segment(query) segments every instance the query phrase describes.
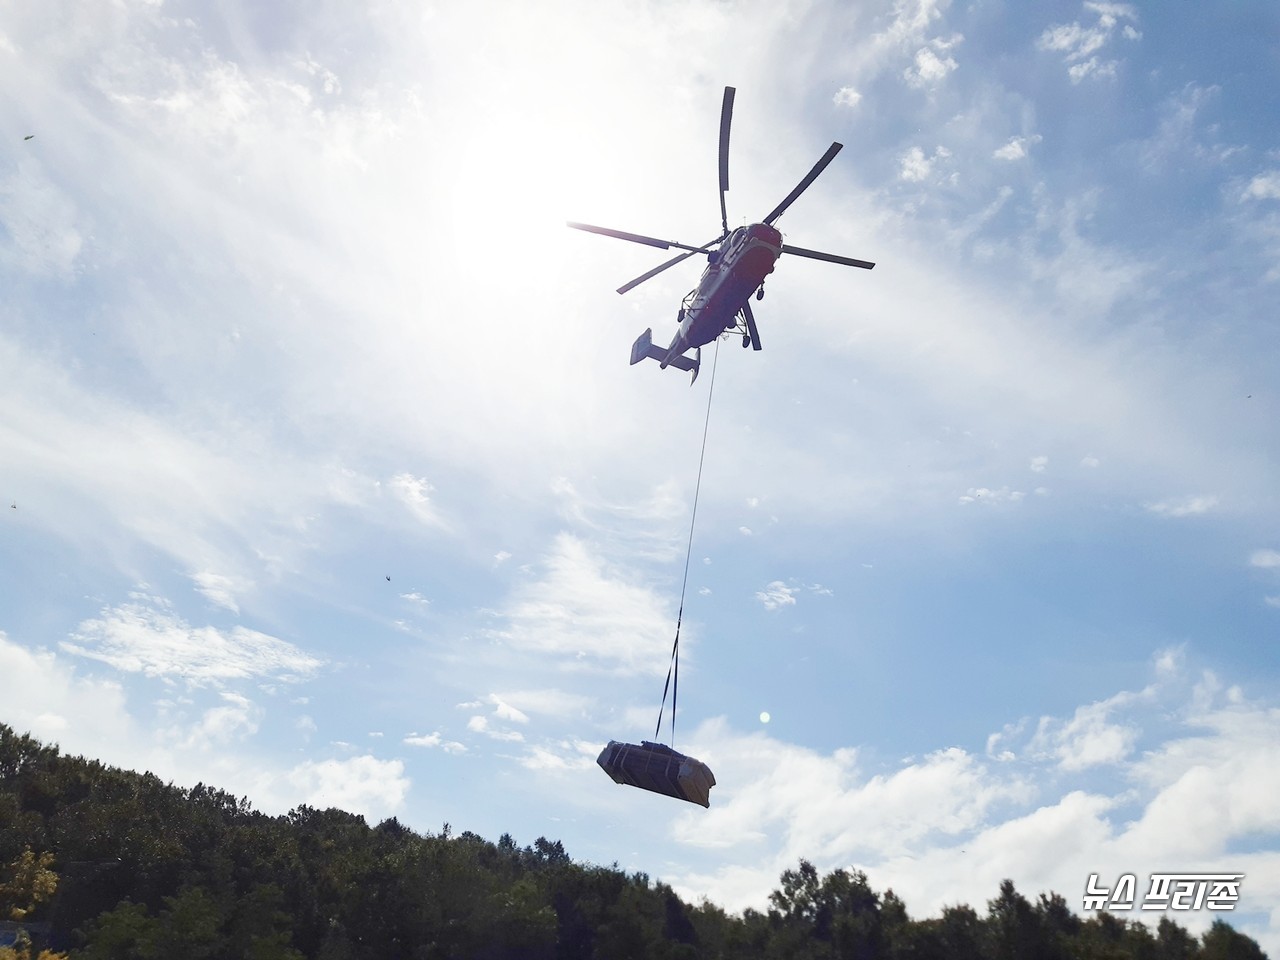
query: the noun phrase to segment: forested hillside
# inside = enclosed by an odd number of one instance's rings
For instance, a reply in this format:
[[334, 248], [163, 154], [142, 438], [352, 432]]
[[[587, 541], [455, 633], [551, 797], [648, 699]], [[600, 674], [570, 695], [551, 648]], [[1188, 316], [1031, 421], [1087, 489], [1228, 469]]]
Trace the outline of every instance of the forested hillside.
[[863, 874], [838, 870], [822, 877], [806, 860], [783, 873], [766, 910], [731, 916], [712, 904], [687, 905], [666, 884], [615, 867], [574, 863], [559, 842], [540, 838], [524, 848], [506, 834], [496, 844], [470, 833], [417, 834], [392, 818], [374, 826], [352, 814], [303, 806], [276, 818], [253, 810], [249, 802], [212, 787], [176, 788], [149, 774], [126, 772], [60, 752], [0, 724], [0, 920], [11, 947], [0, 947], [0, 958], [62, 955], [93, 960], [139, 958], [242, 960], [405, 958], [412, 960], [635, 960], [872, 958], [974, 960], [1102, 958], [1145, 960], [1217, 960], [1265, 957], [1255, 942], [1220, 922], [1199, 940], [1166, 919], [1155, 930], [1105, 913], [1082, 921], [1056, 893], [1029, 901], [1006, 880], [981, 912], [966, 906], [949, 907], [940, 918], [914, 919], [892, 891], [877, 893]]

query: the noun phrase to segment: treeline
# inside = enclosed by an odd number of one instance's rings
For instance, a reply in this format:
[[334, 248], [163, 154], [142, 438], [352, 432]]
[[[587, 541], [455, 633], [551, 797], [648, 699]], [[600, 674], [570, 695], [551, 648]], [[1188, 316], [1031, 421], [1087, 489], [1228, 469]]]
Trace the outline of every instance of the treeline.
[[948, 907], [939, 918], [913, 919], [894, 892], [876, 893], [863, 873], [837, 870], [822, 877], [807, 860], [784, 872], [766, 910], [733, 915], [710, 903], [686, 904], [668, 886], [639, 873], [573, 862], [559, 842], [541, 838], [522, 848], [505, 833], [496, 844], [469, 832], [420, 835], [391, 818], [373, 827], [351, 813], [302, 806], [279, 818], [254, 811], [247, 801], [202, 784], [188, 790], [61, 752], [0, 724], [0, 921], [0, 944], [19, 930], [17, 947], [0, 947], [0, 957], [84, 958], [88, 960], [367, 960], [835, 960], [1075, 960], [1256, 960], [1265, 956], [1254, 941], [1220, 922], [1199, 939], [1165, 918], [1156, 929], [1103, 913], [1082, 921], [1056, 893], [1029, 901], [1006, 880], [983, 915], [967, 906]]

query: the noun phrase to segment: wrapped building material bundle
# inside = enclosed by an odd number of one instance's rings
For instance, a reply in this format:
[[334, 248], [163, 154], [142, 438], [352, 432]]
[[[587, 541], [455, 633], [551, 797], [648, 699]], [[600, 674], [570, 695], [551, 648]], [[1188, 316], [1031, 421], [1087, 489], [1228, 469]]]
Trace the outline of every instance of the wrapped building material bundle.
[[709, 790], [716, 782], [711, 770], [701, 761], [681, 754], [666, 745], [644, 741], [639, 745], [610, 741], [602, 751], [597, 762], [616, 783], [628, 785], [709, 807]]

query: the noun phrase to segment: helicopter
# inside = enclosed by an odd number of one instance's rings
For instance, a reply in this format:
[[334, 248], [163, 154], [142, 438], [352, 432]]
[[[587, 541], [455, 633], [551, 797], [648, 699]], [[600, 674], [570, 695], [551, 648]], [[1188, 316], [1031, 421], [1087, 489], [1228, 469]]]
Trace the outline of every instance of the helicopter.
[[[701, 359], [701, 348], [727, 332], [741, 334], [743, 348], [762, 349], [759, 331], [749, 302], [753, 293], [758, 301], [764, 298], [764, 282], [782, 253], [870, 270], [874, 263], [782, 243], [782, 234], [773, 224], [825, 169], [843, 147], [835, 141], [804, 178], [762, 221], [729, 230], [725, 195], [728, 189], [728, 151], [735, 87], [725, 87], [722, 104], [719, 145], [719, 182], [722, 229], [718, 237], [698, 246], [577, 222], [567, 222], [571, 228], [663, 249], [676, 249], [686, 251], [616, 289], [620, 295], [696, 254], [706, 254], [708, 263], [697, 286], [685, 296], [677, 316], [678, 331], [666, 349], [652, 343], [652, 327], [645, 330], [632, 346], [630, 362], [632, 366], [647, 358], [659, 361], [662, 370], [669, 366], [692, 372], [691, 383], [697, 380]], [[692, 357], [686, 355], [691, 348], [696, 352]]]

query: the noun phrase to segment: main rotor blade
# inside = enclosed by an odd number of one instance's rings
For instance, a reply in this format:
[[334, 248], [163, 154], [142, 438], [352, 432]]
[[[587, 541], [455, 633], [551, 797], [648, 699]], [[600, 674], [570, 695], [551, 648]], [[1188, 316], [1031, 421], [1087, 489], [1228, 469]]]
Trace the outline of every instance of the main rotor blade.
[[567, 226], [576, 229], [663, 249], [677, 248], [693, 252], [710, 252], [704, 247], [697, 247], [674, 241], [669, 241], [607, 228], [574, 222], [567, 222]]
[[834, 158], [843, 147], [840, 143], [833, 142], [826, 152], [805, 177], [778, 206], [765, 218], [763, 222], [770, 225], [804, 192]]
[[875, 263], [792, 246], [784, 244], [781, 249], [783, 253], [824, 261], [867, 269], [874, 269]]
[[693, 250], [679, 255], [625, 284], [616, 290], [618, 294], [624, 294], [630, 290], [693, 255]]
[[706, 243], [700, 248], [687, 248], [689, 252], [681, 254], [661, 264], [617, 289], [617, 293], [624, 294], [633, 288], [681, 262], [696, 253], [702, 253], [709, 252], [713, 245], [724, 239], [722, 236]]
[[753, 350], [758, 351], [762, 349], [759, 334], [753, 314], [748, 300], [743, 306], [743, 315], [751, 341]]
[[720, 201], [722, 216], [722, 230], [724, 234], [728, 234], [726, 201], [725, 194], [729, 188], [728, 177], [728, 157], [729, 143], [735, 88], [726, 86], [722, 106], [719, 146], [719, 179]]

